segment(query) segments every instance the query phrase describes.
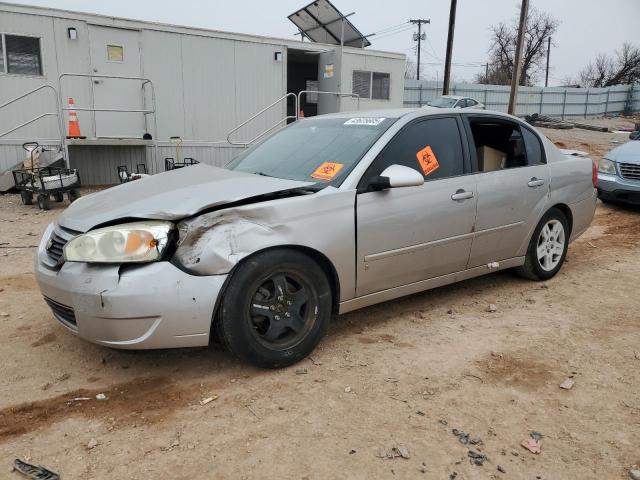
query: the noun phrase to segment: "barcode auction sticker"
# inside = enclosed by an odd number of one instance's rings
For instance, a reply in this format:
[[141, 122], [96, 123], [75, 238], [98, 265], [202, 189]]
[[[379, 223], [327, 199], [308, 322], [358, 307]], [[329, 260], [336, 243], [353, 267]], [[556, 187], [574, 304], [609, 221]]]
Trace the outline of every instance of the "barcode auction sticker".
[[418, 152], [417, 151], [416, 157], [424, 175], [427, 176], [439, 168], [439, 164], [435, 155], [433, 151], [428, 144], [427, 146]]
[[343, 164], [330, 162], [323, 162], [310, 176], [314, 178], [321, 180], [329, 181], [333, 179], [339, 172], [343, 168]]
[[357, 118], [352, 118], [346, 121], [343, 125], [359, 125], [372, 126], [376, 126], [383, 122], [386, 118], [362, 117], [355, 117]]

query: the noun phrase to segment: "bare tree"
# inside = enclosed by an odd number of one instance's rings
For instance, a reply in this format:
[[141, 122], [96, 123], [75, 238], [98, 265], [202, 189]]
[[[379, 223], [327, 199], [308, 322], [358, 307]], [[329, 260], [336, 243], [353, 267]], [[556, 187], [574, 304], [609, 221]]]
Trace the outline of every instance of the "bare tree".
[[[519, 81], [519, 85], [532, 85], [543, 69], [546, 50], [545, 45], [547, 38], [555, 34], [559, 25], [559, 21], [547, 13], [532, 7], [529, 12], [525, 34], [524, 43], [521, 75]], [[518, 24], [519, 19], [515, 18], [509, 25], [503, 22], [491, 27], [492, 42], [489, 48], [489, 64], [488, 75], [484, 72], [476, 76], [476, 83], [504, 85], [510, 84], [513, 73], [514, 61]]]
[[617, 50], [613, 55], [600, 54], [581, 71], [572, 83], [585, 87], [604, 87], [621, 84], [628, 84], [640, 82], [640, 48], [629, 43], [624, 43], [621, 49]]

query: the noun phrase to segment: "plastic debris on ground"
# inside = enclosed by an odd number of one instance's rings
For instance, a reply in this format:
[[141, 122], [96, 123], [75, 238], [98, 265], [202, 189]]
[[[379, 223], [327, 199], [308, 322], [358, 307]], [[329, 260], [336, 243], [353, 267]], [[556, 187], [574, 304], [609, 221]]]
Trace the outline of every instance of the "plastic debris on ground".
[[32, 465], [27, 463], [15, 458], [13, 466], [14, 470], [30, 478], [37, 480], [59, 480], [60, 476], [56, 473], [44, 467], [37, 465]]
[[399, 446], [394, 446], [390, 449], [380, 448], [376, 451], [375, 456], [379, 458], [392, 459], [397, 457], [401, 457], [405, 459], [409, 459], [410, 455], [409, 451], [407, 447], [402, 445], [397, 445]]
[[571, 389], [574, 385], [574, 380], [570, 378], [568, 378], [562, 382], [559, 386], [559, 388], [561, 388], [567, 390]]
[[530, 433], [530, 438], [523, 440], [521, 444], [524, 448], [528, 450], [532, 453], [537, 454], [541, 453], [541, 441], [542, 435], [536, 431]]
[[471, 449], [468, 452], [468, 456], [470, 459], [471, 463], [472, 463], [478, 466], [482, 466], [487, 459], [487, 458], [486, 454], [484, 454], [475, 450]]
[[211, 402], [216, 400], [219, 398], [218, 395], [215, 395], [208, 397], [201, 400], [200, 403], [202, 406], [206, 405]]

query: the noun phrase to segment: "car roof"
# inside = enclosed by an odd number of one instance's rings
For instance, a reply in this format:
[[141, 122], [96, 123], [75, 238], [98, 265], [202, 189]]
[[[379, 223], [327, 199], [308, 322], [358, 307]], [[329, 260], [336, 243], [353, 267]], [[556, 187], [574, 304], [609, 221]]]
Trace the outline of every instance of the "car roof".
[[467, 97], [455, 95], [441, 95], [441, 96], [437, 98], [446, 98], [460, 100], [458, 99], [469, 98]]
[[455, 108], [441, 108], [426, 106], [421, 108], [407, 108], [385, 109], [364, 110], [345, 112], [340, 112], [310, 117], [311, 119], [316, 118], [395, 118], [397, 119], [405, 117], [409, 119], [447, 114], [453, 114], [458, 115], [462, 113], [475, 116], [489, 116], [500, 117], [521, 122], [518, 118], [499, 111], [474, 109], [473, 111]]

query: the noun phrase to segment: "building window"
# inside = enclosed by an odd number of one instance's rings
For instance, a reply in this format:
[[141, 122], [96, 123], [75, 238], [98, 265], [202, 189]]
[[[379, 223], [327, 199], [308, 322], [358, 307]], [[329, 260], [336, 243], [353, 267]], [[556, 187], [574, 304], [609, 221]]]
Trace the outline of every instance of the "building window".
[[41, 53], [40, 38], [33, 37], [3, 34], [0, 43], [0, 72], [12, 74], [33, 75], [42, 76], [42, 60]]
[[379, 100], [389, 100], [390, 82], [390, 74], [386, 73], [366, 71], [353, 71], [352, 92], [361, 98]]
[[371, 72], [363, 71], [353, 71], [352, 93], [359, 95], [360, 98], [370, 98], [371, 82]]
[[389, 99], [390, 78], [390, 74], [386, 73], [372, 72], [372, 99], [387, 100]]
[[123, 47], [116, 45], [107, 45], [107, 60], [115, 62], [123, 62]]

